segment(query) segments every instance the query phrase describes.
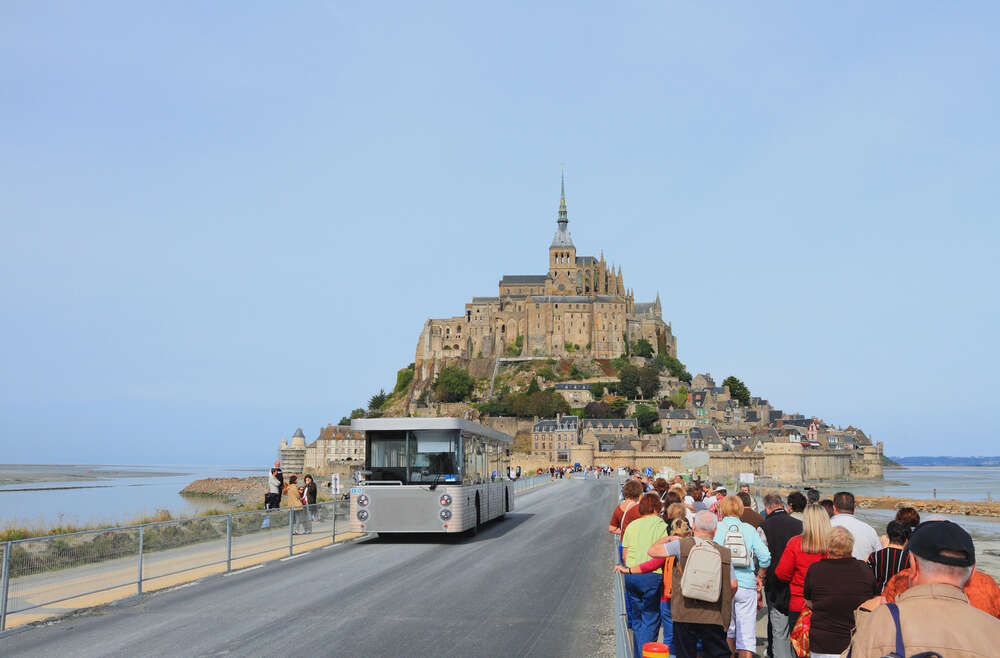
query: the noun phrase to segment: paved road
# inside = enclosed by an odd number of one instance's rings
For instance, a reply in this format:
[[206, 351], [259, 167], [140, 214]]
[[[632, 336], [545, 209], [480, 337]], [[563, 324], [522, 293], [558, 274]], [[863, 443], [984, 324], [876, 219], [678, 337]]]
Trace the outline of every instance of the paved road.
[[28, 656], [75, 655], [237, 655], [504, 656], [614, 655], [611, 582], [612, 541], [606, 530], [607, 516], [616, 499], [613, 479], [560, 481], [518, 496], [516, 510], [503, 521], [490, 524], [475, 538], [450, 541], [421, 537], [371, 541], [315, 551], [298, 558], [224, 576], [22, 632], [0, 639], [0, 654]]

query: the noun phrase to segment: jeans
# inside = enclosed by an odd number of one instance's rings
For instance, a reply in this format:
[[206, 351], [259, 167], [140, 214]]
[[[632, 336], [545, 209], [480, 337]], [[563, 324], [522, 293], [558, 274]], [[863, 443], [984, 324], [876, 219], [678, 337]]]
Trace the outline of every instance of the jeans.
[[641, 656], [643, 644], [650, 642], [656, 642], [659, 634], [661, 616], [659, 602], [662, 586], [662, 574], [654, 573], [645, 574], [625, 574], [626, 599], [629, 603], [634, 643], [634, 656]]
[[[673, 622], [673, 633], [674, 643], [670, 648], [678, 658], [727, 658], [731, 658], [731, 653], [726, 640], [726, 630], [722, 625]], [[635, 655], [641, 656], [641, 653]]]
[[769, 610], [769, 618], [772, 630], [772, 643], [771, 654], [772, 658], [797, 658], [792, 648], [790, 641], [790, 637], [791, 627], [789, 623], [789, 616], [772, 607]]
[[660, 602], [660, 621], [662, 632], [662, 643], [669, 647], [673, 647], [673, 623], [671, 613], [671, 604], [670, 600], [664, 600]]

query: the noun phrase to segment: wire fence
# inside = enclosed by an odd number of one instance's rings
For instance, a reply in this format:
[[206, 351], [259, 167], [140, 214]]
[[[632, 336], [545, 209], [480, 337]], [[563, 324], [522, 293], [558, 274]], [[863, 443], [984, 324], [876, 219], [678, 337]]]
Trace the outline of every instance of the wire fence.
[[2, 545], [2, 569], [0, 573], [0, 631], [6, 630], [9, 620], [22, 624], [191, 581], [215, 573], [224, 573], [353, 537], [348, 531], [349, 501], [339, 500], [297, 508], [262, 510], [160, 522], [11, 541]]

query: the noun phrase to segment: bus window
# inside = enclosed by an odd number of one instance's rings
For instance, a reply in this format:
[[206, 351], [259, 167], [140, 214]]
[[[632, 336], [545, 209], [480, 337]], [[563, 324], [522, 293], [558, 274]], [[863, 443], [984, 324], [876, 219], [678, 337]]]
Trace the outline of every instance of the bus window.
[[376, 481], [398, 481], [404, 484], [407, 480], [406, 467], [406, 432], [401, 432], [370, 432], [369, 467], [372, 472], [370, 479]]
[[457, 482], [460, 478], [458, 463], [458, 432], [453, 430], [419, 430], [410, 432], [410, 444], [409, 448], [410, 462], [410, 482], [416, 483], [431, 482]]

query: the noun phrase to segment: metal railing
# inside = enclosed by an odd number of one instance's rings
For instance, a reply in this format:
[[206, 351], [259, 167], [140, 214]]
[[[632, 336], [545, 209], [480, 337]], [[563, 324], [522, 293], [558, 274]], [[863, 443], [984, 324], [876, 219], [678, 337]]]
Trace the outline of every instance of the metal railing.
[[623, 574], [615, 572], [614, 577], [615, 621], [615, 634], [616, 658], [633, 658], [633, 642], [628, 624], [625, 602], [625, 591]]
[[512, 481], [514, 486], [514, 492], [516, 493], [545, 483], [551, 481], [550, 475], [546, 474], [541, 475], [537, 475], [523, 476]]
[[76, 609], [90, 607], [191, 581], [215, 573], [226, 573], [315, 547], [320, 543], [337, 543], [337, 527], [346, 532], [349, 503], [345, 499], [302, 507], [252, 511], [158, 522], [9, 541], [3, 544], [0, 574], [0, 631], [6, 630], [8, 618], [17, 614], [19, 625]]

